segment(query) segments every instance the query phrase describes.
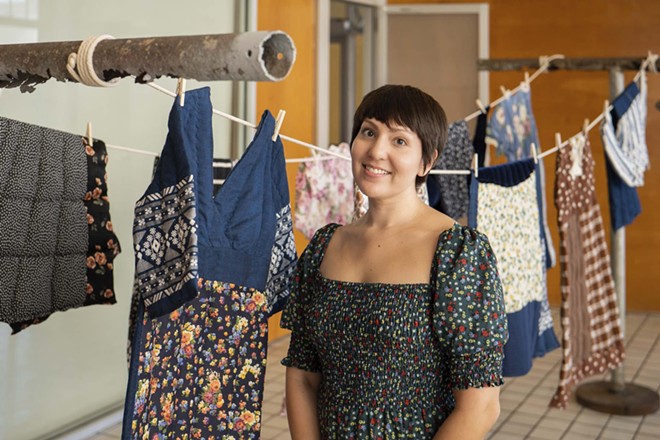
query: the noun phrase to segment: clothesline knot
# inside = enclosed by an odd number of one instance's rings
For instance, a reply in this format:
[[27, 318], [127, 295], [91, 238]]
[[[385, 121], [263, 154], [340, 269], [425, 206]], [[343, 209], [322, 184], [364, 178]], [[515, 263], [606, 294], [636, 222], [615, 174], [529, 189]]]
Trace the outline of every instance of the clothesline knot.
[[543, 72], [547, 72], [549, 69], [550, 63], [555, 60], [560, 59], [565, 59], [565, 56], [562, 54], [552, 54], [554, 55], [546, 56], [548, 55], [543, 55], [539, 56], [539, 69], [543, 69]]
[[119, 78], [115, 78], [110, 81], [106, 81], [100, 78], [96, 73], [94, 69], [93, 60], [94, 51], [99, 42], [109, 39], [115, 39], [110, 35], [105, 34], [97, 36], [91, 36], [81, 42], [77, 53], [73, 52], [68, 56], [66, 67], [70, 75], [77, 81], [88, 86], [99, 87], [111, 87], [117, 84]]

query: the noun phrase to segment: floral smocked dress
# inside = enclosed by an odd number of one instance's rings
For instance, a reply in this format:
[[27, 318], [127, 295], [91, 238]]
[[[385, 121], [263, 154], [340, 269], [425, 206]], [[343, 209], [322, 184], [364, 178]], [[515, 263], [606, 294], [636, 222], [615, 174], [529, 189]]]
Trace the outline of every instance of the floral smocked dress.
[[508, 334], [501, 285], [498, 276], [495, 257], [486, 236], [473, 229], [456, 224], [439, 236], [429, 284], [396, 284], [345, 282], [324, 278], [319, 270], [327, 245], [339, 225], [331, 224], [319, 229], [301, 257], [291, 288], [291, 297], [282, 317], [282, 326], [293, 331], [288, 354], [281, 364], [323, 374], [318, 393], [318, 413], [321, 437], [325, 439], [431, 439], [455, 406], [452, 390], [501, 385], [503, 350]]

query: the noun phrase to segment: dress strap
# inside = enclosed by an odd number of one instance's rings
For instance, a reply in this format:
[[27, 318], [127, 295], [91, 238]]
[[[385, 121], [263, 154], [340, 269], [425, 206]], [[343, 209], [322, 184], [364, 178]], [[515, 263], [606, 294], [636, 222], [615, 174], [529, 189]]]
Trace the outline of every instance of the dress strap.
[[324, 257], [328, 244], [335, 232], [341, 225], [336, 223], [330, 223], [317, 230], [310, 242], [308, 248], [311, 253], [311, 261], [313, 266], [317, 271]]

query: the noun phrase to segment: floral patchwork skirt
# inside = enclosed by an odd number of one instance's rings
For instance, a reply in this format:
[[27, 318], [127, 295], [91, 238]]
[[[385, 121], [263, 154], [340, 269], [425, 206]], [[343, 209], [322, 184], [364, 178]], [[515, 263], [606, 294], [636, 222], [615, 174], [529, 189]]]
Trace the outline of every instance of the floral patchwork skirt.
[[[137, 368], [131, 371], [137, 376], [128, 381], [134, 390], [129, 389], [127, 403], [133, 410], [127, 409], [124, 417], [130, 417], [130, 438], [141, 439], [177, 438], [184, 439], [256, 439], [260, 437], [262, 401], [267, 349], [267, 301], [264, 294], [254, 289], [215, 281], [199, 280], [199, 295], [170, 314], [152, 319], [145, 314], [136, 332], [134, 343]], [[124, 420], [124, 434], [128, 431], [128, 420]]]

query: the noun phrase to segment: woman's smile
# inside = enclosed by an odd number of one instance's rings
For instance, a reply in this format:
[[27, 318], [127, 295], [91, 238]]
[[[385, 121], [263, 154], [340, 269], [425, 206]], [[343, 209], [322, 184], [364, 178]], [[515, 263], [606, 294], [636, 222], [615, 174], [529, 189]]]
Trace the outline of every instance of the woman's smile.
[[381, 168], [366, 164], [362, 164], [364, 170], [365, 168], [367, 175], [372, 176], [382, 176], [391, 174], [390, 172]]

